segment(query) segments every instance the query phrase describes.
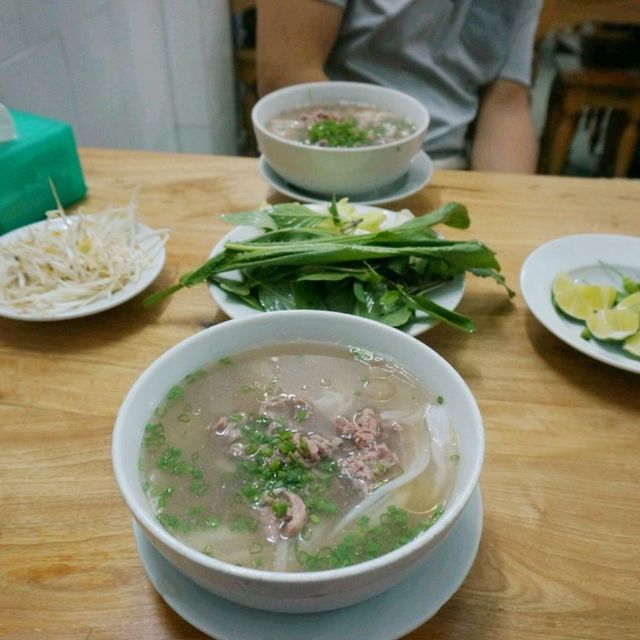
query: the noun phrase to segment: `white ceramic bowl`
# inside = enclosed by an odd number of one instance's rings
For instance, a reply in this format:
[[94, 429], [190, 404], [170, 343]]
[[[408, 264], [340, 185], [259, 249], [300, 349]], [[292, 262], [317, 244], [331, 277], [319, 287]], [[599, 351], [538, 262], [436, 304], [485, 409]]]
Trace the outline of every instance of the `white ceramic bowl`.
[[[179, 343], [152, 363], [131, 388], [120, 409], [114, 428], [112, 457], [116, 480], [128, 506], [143, 532], [158, 551], [174, 566], [204, 588], [222, 597], [254, 608], [290, 612], [314, 612], [338, 608], [367, 599], [395, 585], [419, 566], [445, 537], [467, 503], [478, 481], [483, 459], [484, 435], [481, 417], [472, 393], [457, 372], [433, 350], [406, 334], [377, 322], [345, 314], [319, 311], [281, 311], [225, 322], [202, 331]], [[156, 519], [144, 494], [138, 464], [143, 429], [151, 413], [173, 385], [188, 373], [223, 357], [254, 346], [294, 341], [309, 341], [358, 346], [388, 357], [411, 372], [428, 387], [444, 398], [449, 418], [457, 433], [460, 459], [452, 492], [444, 513], [432, 527], [399, 549], [373, 560], [344, 568], [326, 571], [285, 573], [239, 567], [207, 556], [192, 549], [169, 534]]]
[[[416, 99], [399, 91], [371, 84], [335, 81], [300, 84], [281, 89], [266, 95], [257, 102], [252, 111], [252, 121], [259, 148], [273, 170], [291, 184], [308, 191], [324, 194], [353, 197], [389, 185], [408, 171], [410, 162], [420, 150], [428, 128], [430, 117], [426, 108]], [[325, 104], [335, 102], [350, 102], [363, 103], [387, 109], [415, 123], [415, 131], [404, 139], [382, 145], [356, 148], [334, 148], [314, 146], [284, 139], [267, 130], [267, 122], [284, 110], [310, 104]]]

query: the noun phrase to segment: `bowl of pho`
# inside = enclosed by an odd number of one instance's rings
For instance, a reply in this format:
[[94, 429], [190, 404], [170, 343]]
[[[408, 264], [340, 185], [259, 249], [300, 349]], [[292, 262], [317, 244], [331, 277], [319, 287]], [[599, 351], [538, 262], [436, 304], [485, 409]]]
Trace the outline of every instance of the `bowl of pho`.
[[252, 123], [260, 151], [272, 169], [290, 184], [310, 192], [356, 198], [373, 190], [388, 186], [407, 172], [412, 159], [420, 152], [430, 120], [428, 111], [418, 100], [400, 91], [365, 83], [336, 81], [309, 83], [289, 86], [266, 95], [257, 102], [252, 111]]
[[123, 401], [114, 426], [112, 457], [116, 480], [141, 532], [174, 567], [211, 593], [253, 608], [287, 612], [319, 612], [357, 603], [393, 587], [415, 570], [448, 534], [476, 488], [483, 460], [484, 436], [482, 421], [475, 399], [460, 375], [436, 352], [405, 333], [365, 318], [325, 311], [283, 311], [227, 321], [193, 335], [164, 353], [143, 372]]

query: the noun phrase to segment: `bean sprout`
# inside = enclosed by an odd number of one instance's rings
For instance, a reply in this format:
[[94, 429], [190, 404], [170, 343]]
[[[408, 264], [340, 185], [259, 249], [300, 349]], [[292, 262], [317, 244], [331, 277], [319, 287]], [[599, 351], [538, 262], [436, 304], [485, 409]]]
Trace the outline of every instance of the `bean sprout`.
[[167, 230], [150, 230], [135, 223], [136, 206], [134, 197], [125, 207], [110, 207], [98, 213], [87, 213], [80, 210], [76, 215], [67, 215], [59, 203], [57, 209], [47, 212], [45, 221], [26, 229], [0, 246], [0, 303], [22, 314], [54, 315], [108, 299], [130, 283], [137, 281], [144, 269], [150, 267], [168, 238]]

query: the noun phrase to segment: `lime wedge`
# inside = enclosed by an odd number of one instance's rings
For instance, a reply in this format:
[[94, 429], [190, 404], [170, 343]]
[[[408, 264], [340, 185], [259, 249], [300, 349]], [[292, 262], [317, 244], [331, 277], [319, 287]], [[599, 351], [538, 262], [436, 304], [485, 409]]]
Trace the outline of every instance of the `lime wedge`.
[[640, 357], [640, 331], [635, 334], [627, 338], [624, 342], [622, 348], [626, 351], [636, 356]]
[[580, 284], [579, 283], [578, 288], [582, 296], [587, 300], [594, 310], [607, 309], [612, 307], [616, 299], [618, 293], [614, 286], [602, 285]]
[[597, 285], [576, 283], [570, 280], [566, 274], [559, 274], [554, 280], [552, 287], [556, 304], [563, 312], [571, 317], [581, 320], [586, 320], [595, 311], [612, 308], [618, 293], [614, 287], [606, 285]]
[[572, 288], [574, 288], [578, 285], [565, 273], [559, 273], [554, 279], [552, 285], [552, 291], [555, 298], [562, 292]]
[[362, 216], [362, 221], [358, 226], [359, 229], [371, 232], [376, 232], [380, 230], [380, 225], [386, 221], [386, 217], [383, 211], [377, 210], [366, 211]]
[[586, 325], [592, 335], [601, 340], [608, 340], [621, 341], [637, 333], [640, 327], [640, 316], [629, 309], [602, 309], [592, 313], [586, 320]]
[[640, 315], [640, 292], [636, 292], [627, 296], [618, 302], [615, 308], [623, 308], [631, 310]]

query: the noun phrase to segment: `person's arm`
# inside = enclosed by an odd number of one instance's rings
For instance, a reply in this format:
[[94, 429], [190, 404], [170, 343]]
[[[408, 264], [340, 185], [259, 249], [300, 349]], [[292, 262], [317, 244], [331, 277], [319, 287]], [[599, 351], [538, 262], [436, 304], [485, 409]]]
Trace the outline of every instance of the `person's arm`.
[[481, 100], [471, 152], [471, 166], [472, 170], [518, 173], [535, 173], [538, 155], [538, 142], [531, 112], [528, 88], [517, 82], [505, 79], [498, 79], [487, 88]]
[[256, 37], [258, 94], [263, 95], [281, 87], [299, 83], [328, 80], [323, 68], [335, 41], [341, 24], [343, 10], [337, 6], [320, 0], [257, 0], [257, 22]]

